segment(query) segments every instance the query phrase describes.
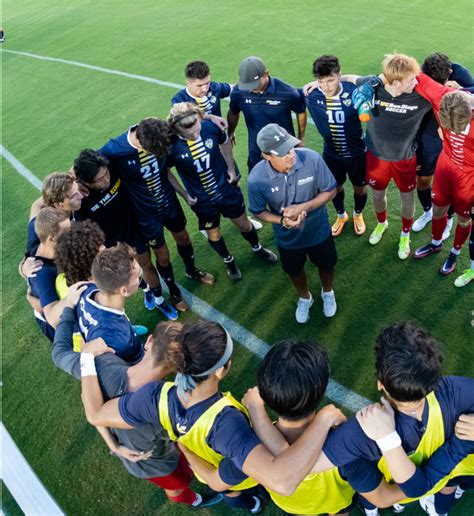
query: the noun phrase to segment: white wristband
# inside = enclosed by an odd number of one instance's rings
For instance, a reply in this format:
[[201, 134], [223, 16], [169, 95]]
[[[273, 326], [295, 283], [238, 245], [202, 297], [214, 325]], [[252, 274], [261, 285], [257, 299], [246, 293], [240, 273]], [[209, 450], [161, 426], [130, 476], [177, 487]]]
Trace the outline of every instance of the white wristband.
[[397, 432], [395, 431], [375, 441], [376, 442], [382, 453], [386, 452], [401, 446], [401, 440]]
[[80, 356], [81, 377], [90, 376], [97, 376], [95, 365], [95, 356], [90, 353], [86, 353], [82, 352]]

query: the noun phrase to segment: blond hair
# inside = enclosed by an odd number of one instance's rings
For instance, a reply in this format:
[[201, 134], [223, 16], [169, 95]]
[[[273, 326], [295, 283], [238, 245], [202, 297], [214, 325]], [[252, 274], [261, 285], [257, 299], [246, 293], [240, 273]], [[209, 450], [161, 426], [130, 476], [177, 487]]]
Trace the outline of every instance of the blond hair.
[[415, 58], [402, 54], [396, 53], [394, 54], [387, 54], [382, 62], [382, 71], [388, 83], [391, 84], [396, 80], [401, 81], [405, 79], [410, 75], [420, 73], [420, 66]]
[[459, 91], [453, 91], [444, 95], [441, 101], [439, 114], [440, 122], [443, 128], [450, 130], [458, 134], [462, 133], [470, 122], [472, 117], [472, 110], [469, 97], [465, 92]]
[[204, 111], [195, 104], [188, 102], [174, 104], [171, 109], [167, 119], [171, 131], [178, 135], [180, 129], [187, 129], [193, 126], [198, 120], [202, 120], [204, 117]]
[[35, 220], [34, 227], [36, 233], [41, 243], [45, 243], [49, 236], [55, 238], [59, 235], [60, 229], [60, 224], [69, 218], [68, 214], [63, 210], [51, 207], [44, 207], [38, 214]]
[[58, 203], [62, 203], [65, 199], [73, 184], [74, 180], [71, 176], [66, 173], [54, 172], [44, 178], [42, 189], [42, 195], [46, 206], [53, 206]]

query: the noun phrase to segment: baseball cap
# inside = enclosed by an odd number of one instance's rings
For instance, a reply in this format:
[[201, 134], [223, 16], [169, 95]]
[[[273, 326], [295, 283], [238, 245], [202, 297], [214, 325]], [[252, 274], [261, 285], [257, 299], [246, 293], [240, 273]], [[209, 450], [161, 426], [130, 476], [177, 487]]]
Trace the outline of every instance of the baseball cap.
[[260, 130], [257, 135], [257, 144], [262, 152], [271, 154], [280, 157], [285, 156], [292, 149], [302, 142], [295, 137], [291, 135], [283, 128], [277, 124], [272, 123], [267, 125]]
[[265, 64], [263, 62], [259, 57], [254, 56], [250, 56], [241, 61], [239, 68], [239, 80], [238, 85], [241, 90], [251, 90], [256, 88], [259, 86], [260, 78], [262, 77], [266, 70]]

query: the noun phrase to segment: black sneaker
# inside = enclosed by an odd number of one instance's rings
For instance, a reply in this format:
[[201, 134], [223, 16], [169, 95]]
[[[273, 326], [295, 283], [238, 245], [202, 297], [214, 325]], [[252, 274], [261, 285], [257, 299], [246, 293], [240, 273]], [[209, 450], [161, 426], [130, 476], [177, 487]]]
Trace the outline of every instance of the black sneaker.
[[186, 272], [186, 277], [200, 282], [200, 283], [207, 284], [212, 284], [216, 282], [215, 278], [212, 274], [202, 270], [196, 269], [192, 274]]
[[219, 503], [223, 500], [223, 495], [220, 493], [210, 491], [208, 492], [198, 493], [201, 499], [201, 501], [195, 505], [191, 506], [196, 509], [211, 507]]
[[450, 252], [448, 256], [442, 265], [439, 270], [440, 274], [444, 275], [448, 275], [456, 268], [457, 262], [457, 256], [454, 252]]
[[267, 263], [272, 264], [277, 263], [278, 259], [277, 255], [272, 251], [263, 247], [261, 247], [261, 249], [257, 251], [254, 251], [255, 255], [259, 256], [263, 261]]
[[224, 262], [226, 267], [228, 276], [233, 280], [235, 281], [239, 281], [242, 277], [242, 275], [239, 269], [236, 264], [235, 259], [233, 259], [229, 262]]

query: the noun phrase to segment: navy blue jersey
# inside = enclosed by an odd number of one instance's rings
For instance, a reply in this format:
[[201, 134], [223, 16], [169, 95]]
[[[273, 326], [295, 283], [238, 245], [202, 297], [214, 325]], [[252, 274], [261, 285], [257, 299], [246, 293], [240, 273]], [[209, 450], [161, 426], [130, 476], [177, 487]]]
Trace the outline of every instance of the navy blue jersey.
[[[220, 463], [226, 466], [218, 470], [223, 481], [230, 485], [236, 485], [246, 478], [242, 470], [242, 466], [248, 455], [260, 442], [243, 413], [234, 407], [225, 407], [216, 418], [206, 438], [206, 443], [215, 451], [229, 459]], [[160, 428], [158, 409], [158, 403], [163, 382], [151, 382], [134, 393], [128, 394], [119, 399], [119, 409], [121, 417], [130, 425], [135, 426], [145, 423], [150, 423]], [[169, 392], [168, 401], [168, 408], [171, 421], [175, 435], [184, 435], [209, 407], [220, 399], [222, 395], [218, 393], [186, 409], [181, 403], [177, 395], [175, 386]]]
[[277, 78], [270, 77], [267, 89], [262, 93], [240, 90], [236, 85], [230, 96], [230, 111], [235, 114], [243, 113], [248, 130], [248, 137], [249, 157], [251, 162], [255, 163], [260, 160], [261, 152], [256, 142], [257, 132], [269, 123], [275, 123], [286, 129], [290, 134], [295, 135], [291, 114], [304, 112], [306, 108], [304, 96], [301, 89], [297, 89]]
[[25, 256], [29, 257], [34, 256], [38, 248], [40, 242], [35, 230], [35, 222], [36, 216], [29, 221], [27, 229], [27, 244]]
[[130, 238], [132, 234], [136, 229], [136, 221], [131, 207], [130, 200], [122, 180], [119, 175], [114, 164], [111, 163], [108, 168], [110, 175], [110, 183], [109, 187], [103, 190], [99, 190], [89, 189], [89, 195], [82, 200], [81, 209], [76, 214], [78, 220], [89, 219], [97, 223], [105, 234], [107, 247], [114, 245], [118, 242], [125, 242], [131, 244]]
[[76, 314], [81, 333], [86, 341], [89, 341], [99, 337], [103, 338], [107, 345], [115, 350], [116, 355], [131, 364], [137, 363], [142, 357], [144, 353], [143, 346], [139, 338], [135, 333], [131, 324], [124, 311], [114, 309], [103, 306], [99, 304], [95, 301], [95, 296], [99, 292], [97, 288], [94, 284], [90, 284], [82, 294], [76, 308]]
[[207, 114], [211, 114], [221, 116], [221, 110], [220, 99], [228, 97], [232, 90], [232, 86], [227, 83], [220, 83], [211, 81], [209, 90], [206, 96], [200, 98], [192, 96], [187, 89], [187, 88], [180, 91], [173, 97], [171, 101], [173, 105], [182, 102], [191, 102], [196, 104]]
[[125, 185], [139, 219], [152, 217], [158, 214], [165, 214], [168, 208], [178, 202], [174, 190], [168, 181], [166, 162], [166, 156], [158, 158], [154, 155], [138, 149], [131, 145], [128, 137], [129, 131], [133, 131], [138, 126], [134, 126], [116, 138], [111, 140], [98, 151], [112, 161], [110, 165], [116, 169]]
[[351, 97], [353, 91], [357, 88], [354, 84], [347, 82], [341, 82], [340, 90], [334, 97], [326, 97], [320, 89], [315, 89], [305, 98], [309, 111], [318, 130], [324, 140], [324, 153], [334, 158], [347, 158], [361, 156], [365, 151], [365, 143], [363, 139], [362, 129], [357, 110], [353, 108]]
[[200, 136], [198, 140], [186, 140], [178, 136], [174, 137], [168, 159], [168, 166], [176, 168], [189, 194], [198, 199], [198, 204], [216, 204], [221, 200], [228, 185], [227, 164], [218, 147], [227, 140], [226, 134], [210, 121], [202, 120]]
[[39, 299], [40, 303], [43, 308], [56, 301], [59, 301], [59, 297], [57, 293], [55, 283], [57, 274], [57, 268], [53, 260], [36, 255], [35, 258], [43, 262], [42, 268], [38, 271], [34, 277], [27, 278], [33, 296]]

